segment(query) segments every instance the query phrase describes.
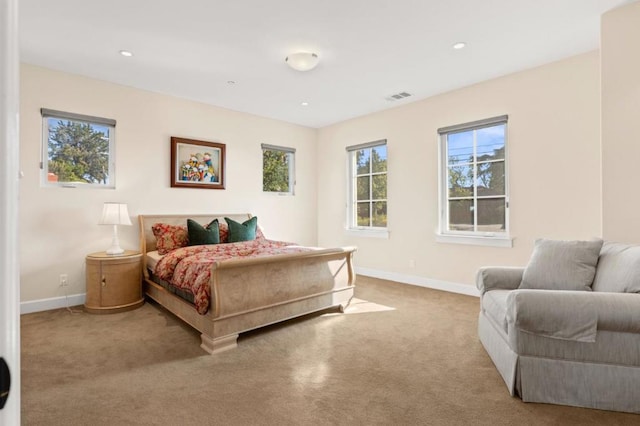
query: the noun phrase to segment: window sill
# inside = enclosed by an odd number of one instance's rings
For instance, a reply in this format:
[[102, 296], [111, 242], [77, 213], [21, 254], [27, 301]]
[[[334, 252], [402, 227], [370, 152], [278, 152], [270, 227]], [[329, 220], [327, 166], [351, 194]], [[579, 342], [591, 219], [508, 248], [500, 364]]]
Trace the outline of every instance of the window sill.
[[295, 194], [296, 193], [290, 192], [283, 192], [267, 191], [263, 191], [263, 194], [267, 194], [270, 196], [294, 196]]
[[115, 189], [115, 185], [111, 184], [107, 185], [108, 184], [92, 184], [79, 182], [67, 183], [47, 183], [41, 183], [41, 188], [53, 188], [74, 189], [78, 188], [95, 189]]
[[491, 237], [479, 236], [461, 235], [441, 234], [436, 234], [436, 242], [441, 243], [448, 243], [470, 245], [474, 245], [494, 247], [500, 247], [513, 248], [513, 239], [509, 237], [502, 237], [504, 236], [497, 237], [493, 236]]
[[386, 229], [377, 230], [379, 229], [366, 229], [346, 228], [345, 231], [347, 235], [355, 236], [360, 237], [374, 238], [389, 239], [389, 231]]

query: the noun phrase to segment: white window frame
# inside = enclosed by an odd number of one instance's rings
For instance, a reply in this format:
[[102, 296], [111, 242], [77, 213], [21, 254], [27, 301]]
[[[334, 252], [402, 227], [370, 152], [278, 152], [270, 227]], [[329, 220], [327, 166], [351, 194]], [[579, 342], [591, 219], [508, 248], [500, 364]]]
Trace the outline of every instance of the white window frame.
[[[267, 144], [261, 144], [263, 156], [262, 167], [263, 165], [263, 192], [266, 193], [280, 195], [295, 195], [296, 178], [295, 175], [295, 155], [296, 149], [294, 148], [273, 145]], [[288, 157], [288, 165], [289, 169], [288, 172], [289, 180], [288, 185], [289, 191], [264, 191], [264, 152], [265, 150], [273, 151], [277, 151], [286, 153]]]
[[[356, 158], [355, 153], [360, 150], [365, 149], [370, 149], [382, 146], [387, 146], [387, 170], [384, 172], [375, 172], [370, 171], [367, 175], [371, 176], [384, 174], [387, 179], [387, 198], [376, 200], [372, 199], [368, 202], [383, 201], [387, 202], [387, 210], [389, 205], [388, 196], [388, 174], [389, 170], [388, 155], [388, 147], [386, 139], [346, 147], [347, 155], [347, 181], [348, 179], [347, 202], [346, 233], [353, 235], [378, 238], [389, 238], [389, 233], [388, 228], [389, 224], [389, 220], [387, 215], [387, 226], [383, 227], [369, 226], [357, 226], [357, 220], [356, 179], [357, 179]], [[371, 186], [373, 179], [370, 179]]]
[[[67, 112], [41, 108], [42, 122], [42, 145], [40, 166], [41, 172], [41, 186], [47, 187], [82, 188], [93, 188], [114, 189], [116, 180], [115, 171], [115, 133], [116, 121], [112, 119], [91, 116]], [[49, 140], [49, 124], [48, 122], [50, 118], [66, 121], [78, 122], [101, 126], [109, 128], [109, 155], [107, 181], [106, 183], [55, 182], [50, 182], [48, 179], [49, 168], [48, 170], [49, 156], [48, 148]]]
[[[512, 239], [510, 235], [509, 192], [509, 185], [508, 172], [509, 168], [508, 151], [508, 115], [504, 115], [438, 129], [439, 165], [439, 228], [436, 238], [436, 242], [503, 247], [513, 247]], [[504, 196], [505, 204], [505, 232], [489, 232], [477, 231], [477, 209], [474, 209], [474, 231], [449, 230], [449, 194], [448, 171], [447, 138], [449, 134], [467, 131], [473, 131], [484, 128], [496, 126], [501, 124], [505, 125], [504, 148], [504, 168], [505, 192]], [[496, 196], [478, 197], [475, 172], [477, 164], [476, 157], [476, 136], [474, 131], [473, 161], [472, 163], [474, 172], [473, 187], [473, 200], [475, 205], [480, 198], [496, 198]]]

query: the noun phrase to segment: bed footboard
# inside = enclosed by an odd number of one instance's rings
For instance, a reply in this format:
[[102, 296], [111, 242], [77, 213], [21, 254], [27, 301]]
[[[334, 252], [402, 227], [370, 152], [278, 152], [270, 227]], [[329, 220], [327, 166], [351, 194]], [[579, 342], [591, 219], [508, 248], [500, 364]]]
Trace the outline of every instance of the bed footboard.
[[341, 248], [266, 257], [223, 261], [213, 265], [211, 284], [213, 328], [208, 333], [203, 331], [203, 347], [212, 354], [228, 349], [239, 333], [314, 312], [336, 307], [343, 309], [350, 301], [354, 294], [355, 277], [353, 272], [352, 259], [354, 248]]

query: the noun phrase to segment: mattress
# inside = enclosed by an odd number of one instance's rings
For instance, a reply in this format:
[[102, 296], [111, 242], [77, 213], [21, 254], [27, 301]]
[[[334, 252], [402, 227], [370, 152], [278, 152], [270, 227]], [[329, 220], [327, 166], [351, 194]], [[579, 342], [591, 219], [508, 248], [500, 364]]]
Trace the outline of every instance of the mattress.
[[157, 250], [147, 252], [147, 266], [150, 271], [154, 271], [158, 261], [164, 256], [159, 254]]

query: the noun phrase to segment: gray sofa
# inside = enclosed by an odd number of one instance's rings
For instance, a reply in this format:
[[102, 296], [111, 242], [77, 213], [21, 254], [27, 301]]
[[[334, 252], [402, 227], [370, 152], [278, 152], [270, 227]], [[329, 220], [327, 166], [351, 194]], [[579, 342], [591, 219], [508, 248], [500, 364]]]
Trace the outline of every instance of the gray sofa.
[[511, 395], [518, 395], [523, 401], [559, 404], [636, 413], [640, 413], [640, 247], [613, 242], [537, 240], [531, 260], [526, 268], [506, 267], [484, 267], [477, 272], [477, 286], [481, 293], [481, 308], [479, 318], [479, 338], [506, 384]]

